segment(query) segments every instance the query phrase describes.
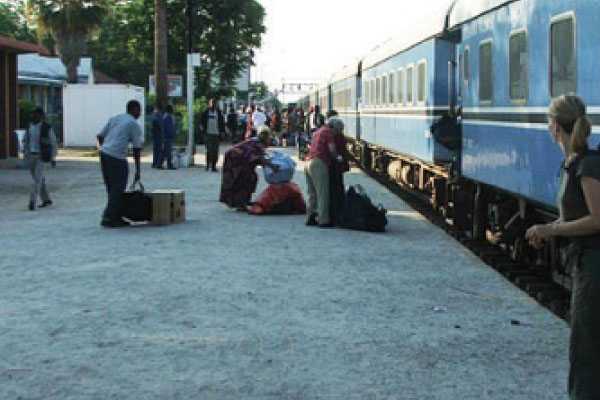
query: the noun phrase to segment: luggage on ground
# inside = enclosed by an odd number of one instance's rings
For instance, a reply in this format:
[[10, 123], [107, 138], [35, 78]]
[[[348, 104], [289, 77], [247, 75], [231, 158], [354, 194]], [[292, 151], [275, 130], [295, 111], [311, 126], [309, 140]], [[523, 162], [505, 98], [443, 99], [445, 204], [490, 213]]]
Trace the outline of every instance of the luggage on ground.
[[249, 213], [257, 215], [274, 214], [282, 215], [283, 214], [304, 214], [306, 211], [306, 205], [301, 190], [298, 185], [292, 182], [278, 184], [271, 184], [259, 195], [257, 199], [249, 209]]
[[155, 225], [165, 225], [185, 222], [185, 192], [181, 190], [155, 190], [147, 193], [147, 194], [151, 199], [151, 222]]
[[270, 162], [278, 167], [277, 173], [268, 166], [264, 166], [263, 168], [265, 180], [270, 184], [286, 183], [291, 181], [295, 172], [296, 164], [294, 160], [288, 155], [279, 151], [270, 151], [267, 156], [267, 158]]
[[150, 221], [152, 218], [152, 200], [144, 191], [144, 185], [138, 181], [132, 184], [127, 192], [123, 193], [122, 202], [122, 216], [134, 222], [139, 222]]
[[387, 210], [380, 205], [378, 207], [374, 206], [362, 187], [360, 185], [350, 186], [347, 192], [342, 212], [340, 224], [343, 228], [373, 232], [384, 232], [388, 221], [386, 217]]

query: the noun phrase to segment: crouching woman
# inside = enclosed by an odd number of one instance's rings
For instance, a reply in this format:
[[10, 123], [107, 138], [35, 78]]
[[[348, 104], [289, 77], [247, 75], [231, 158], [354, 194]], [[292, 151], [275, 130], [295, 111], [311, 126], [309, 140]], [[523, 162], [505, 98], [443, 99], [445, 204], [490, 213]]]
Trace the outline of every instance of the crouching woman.
[[255, 171], [257, 166], [267, 164], [265, 157], [265, 151], [270, 141], [270, 131], [268, 127], [264, 126], [259, 131], [258, 137], [248, 139], [234, 146], [225, 153], [220, 196], [220, 202], [224, 203], [230, 207], [245, 211], [257, 186], [258, 177]]
[[563, 96], [554, 100], [550, 106], [548, 122], [551, 135], [555, 142], [559, 145], [565, 156], [561, 171], [560, 187], [558, 196], [559, 220], [551, 224], [534, 226], [528, 230], [527, 237], [532, 245], [539, 248], [551, 238], [560, 238], [561, 248], [564, 264], [572, 271], [573, 279], [571, 314], [569, 393], [571, 400], [585, 400], [600, 399], [600, 317], [600, 153], [588, 150], [588, 141], [591, 131], [591, 125], [586, 113], [586, 108], [581, 99], [575, 96]]

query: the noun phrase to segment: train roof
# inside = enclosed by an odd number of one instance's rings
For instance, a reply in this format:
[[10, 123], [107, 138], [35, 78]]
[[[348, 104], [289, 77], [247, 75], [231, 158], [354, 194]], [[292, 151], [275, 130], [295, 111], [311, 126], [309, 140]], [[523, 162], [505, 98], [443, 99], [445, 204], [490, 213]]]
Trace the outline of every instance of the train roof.
[[330, 78], [330, 83], [335, 83], [341, 81], [350, 77], [356, 76], [358, 73], [358, 66], [361, 60], [357, 59], [352, 62], [333, 74]]
[[363, 61], [363, 70], [367, 69], [427, 40], [442, 35], [447, 27], [447, 17], [454, 0], [448, 0], [442, 4], [429, 8], [416, 18], [413, 16], [406, 16], [404, 20], [400, 15], [398, 23], [399, 28], [399, 35], [376, 47], [368, 54], [365, 57]]
[[520, 0], [456, 0], [449, 15], [449, 28], [455, 27], [478, 17], [505, 5]]

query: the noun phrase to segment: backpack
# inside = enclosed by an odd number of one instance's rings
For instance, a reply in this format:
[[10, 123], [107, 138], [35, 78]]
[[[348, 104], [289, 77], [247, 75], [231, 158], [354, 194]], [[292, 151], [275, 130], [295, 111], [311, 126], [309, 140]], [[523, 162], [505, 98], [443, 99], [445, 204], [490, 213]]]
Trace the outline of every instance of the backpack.
[[340, 223], [341, 227], [349, 229], [373, 232], [385, 232], [385, 228], [388, 222], [386, 216], [387, 210], [380, 205], [376, 207], [372, 203], [371, 199], [367, 196], [363, 188], [359, 184], [351, 187], [347, 191]]
[[50, 139], [50, 127], [46, 122], [42, 122], [40, 133], [40, 157], [43, 162], [47, 163], [52, 161], [53, 150], [52, 143]]

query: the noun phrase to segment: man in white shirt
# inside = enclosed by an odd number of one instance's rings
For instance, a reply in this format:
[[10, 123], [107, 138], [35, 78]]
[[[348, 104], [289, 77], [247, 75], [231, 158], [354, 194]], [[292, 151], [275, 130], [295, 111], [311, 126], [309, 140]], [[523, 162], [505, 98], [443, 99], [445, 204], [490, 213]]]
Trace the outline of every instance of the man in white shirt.
[[261, 126], [265, 126], [267, 121], [267, 117], [260, 106], [258, 106], [255, 112], [252, 114], [253, 128], [258, 131], [259, 130]]
[[137, 100], [132, 100], [127, 103], [127, 113], [118, 115], [110, 119], [101, 132], [97, 135], [99, 148], [102, 173], [108, 196], [107, 205], [103, 214], [101, 225], [105, 227], [115, 228], [129, 225], [122, 218], [122, 199], [128, 180], [128, 164], [127, 159], [129, 143], [133, 145], [133, 154], [135, 162], [135, 181], [140, 181], [140, 158], [143, 141], [142, 131], [137, 121], [141, 114], [141, 105]]
[[24, 154], [29, 166], [30, 172], [34, 181], [30, 197], [29, 210], [34, 211], [36, 208], [36, 203], [39, 196], [43, 202], [38, 206], [42, 208], [53, 204], [49, 196], [44, 175], [44, 163], [52, 162], [55, 154], [57, 145], [55, 136], [50, 125], [45, 120], [45, 114], [42, 108], [36, 108], [32, 114], [32, 121], [27, 130], [23, 139]]

